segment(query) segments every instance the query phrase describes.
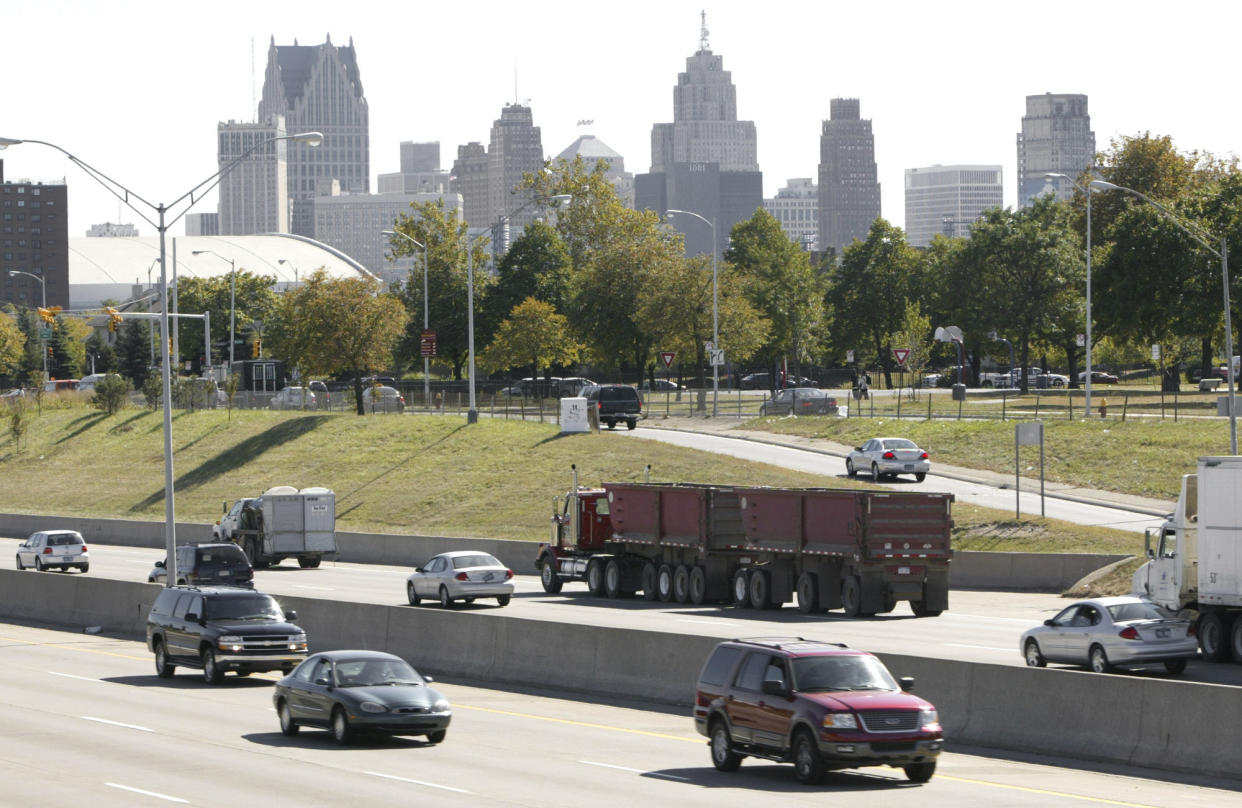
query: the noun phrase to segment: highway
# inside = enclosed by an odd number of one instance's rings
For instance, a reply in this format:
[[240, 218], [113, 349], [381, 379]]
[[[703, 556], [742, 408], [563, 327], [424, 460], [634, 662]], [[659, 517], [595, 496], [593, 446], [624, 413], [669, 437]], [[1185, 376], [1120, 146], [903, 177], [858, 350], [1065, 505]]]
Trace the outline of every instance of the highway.
[[306, 730], [293, 739], [281, 736], [271, 702], [271, 677], [227, 678], [223, 686], [208, 687], [189, 671], [167, 681], [156, 678], [149, 653], [141, 642], [22, 625], [0, 624], [0, 803], [7, 806], [263, 805], [268, 806], [545, 806], [549, 805], [648, 806], [806, 806], [840, 795], [891, 806], [955, 805], [960, 808], [1096, 806], [1210, 808], [1239, 803], [1238, 783], [1162, 776], [1151, 780], [1141, 771], [1110, 766], [1090, 770], [1071, 760], [998, 758], [949, 745], [930, 784], [911, 785], [898, 770], [874, 768], [832, 774], [822, 786], [797, 785], [791, 766], [749, 760], [734, 774], [713, 771], [704, 740], [695, 733], [687, 711], [662, 711], [632, 703], [594, 703], [558, 698], [558, 693], [493, 691], [484, 684], [447, 681], [436, 684], [455, 707], [447, 741], [435, 747], [413, 739], [369, 740], [350, 748], [336, 747], [325, 732]]

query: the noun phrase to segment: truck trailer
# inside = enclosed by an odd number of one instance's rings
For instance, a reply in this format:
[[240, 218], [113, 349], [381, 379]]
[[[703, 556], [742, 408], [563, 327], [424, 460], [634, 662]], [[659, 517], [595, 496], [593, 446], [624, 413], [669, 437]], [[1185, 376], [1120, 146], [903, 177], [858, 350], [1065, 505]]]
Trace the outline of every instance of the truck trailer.
[[645, 599], [698, 604], [718, 602], [759, 609], [777, 608], [796, 598], [799, 610], [807, 614], [840, 608], [850, 617], [890, 612], [898, 601], [909, 601], [916, 616], [936, 616], [948, 607], [948, 570], [951, 558], [952, 494], [813, 488], [776, 488], [677, 483], [605, 483], [599, 488], [578, 487], [575, 473], [574, 488], [556, 503], [550, 542], [539, 546], [536, 562], [545, 592], [558, 593], [566, 581], [585, 581], [590, 593], [616, 599], [641, 593]]
[[302, 568], [317, 568], [325, 555], [336, 554], [335, 529], [335, 493], [328, 488], [314, 487], [299, 490], [291, 486], [277, 486], [264, 491], [260, 497], [238, 500], [231, 510], [225, 502], [225, 516], [217, 525], [219, 538], [239, 544], [255, 567], [265, 567], [277, 564], [287, 558], [296, 558]]
[[1195, 618], [1201, 653], [1209, 661], [1222, 662], [1231, 659], [1242, 664], [1242, 498], [1242, 456], [1210, 456], [1198, 458], [1197, 474], [1183, 475], [1177, 508], [1160, 528], [1158, 538], [1146, 532], [1146, 561], [1132, 577], [1132, 592], [1170, 610], [1189, 611]]

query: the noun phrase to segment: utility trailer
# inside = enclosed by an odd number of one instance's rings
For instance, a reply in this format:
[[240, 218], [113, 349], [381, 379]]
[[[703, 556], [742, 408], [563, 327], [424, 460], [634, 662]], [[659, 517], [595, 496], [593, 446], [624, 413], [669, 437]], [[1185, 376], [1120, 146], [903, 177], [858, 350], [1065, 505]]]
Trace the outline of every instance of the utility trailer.
[[299, 490], [291, 486], [278, 486], [266, 490], [259, 498], [238, 501], [242, 503], [237, 529], [223, 537], [240, 545], [255, 568], [278, 564], [286, 558], [296, 558], [302, 568], [317, 568], [325, 555], [336, 554], [335, 527], [335, 493], [328, 488], [314, 487]]

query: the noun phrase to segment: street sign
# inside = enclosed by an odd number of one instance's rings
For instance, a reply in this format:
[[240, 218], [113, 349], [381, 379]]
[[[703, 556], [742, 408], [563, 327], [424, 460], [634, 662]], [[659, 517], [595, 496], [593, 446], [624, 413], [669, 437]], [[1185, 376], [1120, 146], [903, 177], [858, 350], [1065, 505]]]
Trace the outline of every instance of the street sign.
[[432, 357], [436, 356], [436, 332], [429, 330], [425, 330], [421, 332], [420, 341], [420, 351], [422, 357]]
[[660, 353], [660, 357], [666, 369], [670, 369], [676, 355], [676, 352], [672, 351], [664, 351]]
[[851, 364], [855, 362], [855, 353], [852, 349], [847, 351], [847, 362]]
[[1161, 349], [1159, 344], [1151, 344], [1151, 357], [1153, 362], [1160, 360], [1161, 356]]
[[713, 349], [709, 351], [709, 364], [717, 367], [725, 365], [725, 354], [724, 349]]
[[1086, 343], [1086, 339], [1085, 334], [1079, 332], [1076, 336], [1076, 343], [1077, 347], [1085, 347]]
[[904, 367], [906, 360], [911, 352], [911, 349], [907, 348], [894, 348], [893, 353], [896, 360], [899, 365]]
[[39, 339], [44, 341], [52, 339], [52, 328], [45, 326], [39, 327]]

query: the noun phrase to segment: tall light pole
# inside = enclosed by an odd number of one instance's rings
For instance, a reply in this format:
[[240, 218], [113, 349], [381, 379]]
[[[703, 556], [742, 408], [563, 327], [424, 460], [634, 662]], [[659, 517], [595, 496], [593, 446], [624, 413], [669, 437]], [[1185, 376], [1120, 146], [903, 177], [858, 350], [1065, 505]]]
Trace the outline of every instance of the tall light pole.
[[[167, 229], [178, 220], [231, 170], [254, 151], [276, 141], [292, 140], [315, 146], [323, 142], [323, 135], [314, 131], [295, 135], [274, 137], [256, 144], [169, 204], [150, 202], [58, 145], [44, 141], [0, 137], [0, 149], [23, 143], [43, 145], [59, 151], [156, 229], [160, 238], [161, 294], [163, 301], [160, 317], [162, 330], [161, 355], [163, 426], [165, 464], [165, 522], [167, 587], [176, 584], [175, 517], [171, 409], [171, 374], [169, 350], [169, 321], [167, 261], [165, 244]], [[154, 222], [146, 213], [155, 214]], [[185, 207], [175, 211], [183, 202]]]
[[277, 260], [279, 265], [288, 265], [293, 268], [295, 278], [294, 287], [295, 289], [299, 284], [299, 274], [297, 266], [290, 261], [282, 258]]
[[[35, 279], [39, 281], [41, 286], [41, 292], [42, 308], [47, 309], [46, 294], [46, 287], [45, 280], [42, 276], [20, 270], [9, 270], [9, 276], [24, 275]], [[45, 342], [41, 339], [41, 347], [44, 381], [46, 381], [48, 372], [47, 351]]]
[[478, 417], [476, 402], [476, 377], [474, 339], [473, 274], [472, 248], [474, 241], [469, 236], [469, 232], [467, 227], [466, 238], [468, 296], [468, 369], [469, 377], [468, 381], [469, 403], [467, 415], [467, 424], [477, 423]]
[[[715, 216], [710, 221], [698, 213], [676, 209], [669, 209], [665, 212], [669, 215], [686, 215], [696, 218], [710, 226], [712, 235], [712, 273], [713, 295], [713, 347], [716, 352], [720, 351], [718, 324], [718, 250]], [[719, 366], [713, 361], [712, 365], [713, 379], [713, 417], [718, 416], [718, 395], [719, 385], [718, 370]]]
[[[230, 273], [230, 299], [229, 344], [229, 376], [234, 373], [235, 322], [235, 263], [234, 259], [224, 257], [210, 250], [196, 250], [191, 253], [195, 256], [209, 254], [229, 263], [231, 268]], [[206, 347], [206, 355], [210, 357], [210, 343]]]
[[[423, 278], [424, 322], [423, 328], [424, 332], [429, 330], [428, 268], [428, 251], [426, 246], [404, 232], [391, 230], [385, 230], [380, 232], [391, 239], [396, 236], [401, 236], [422, 250], [424, 267]], [[429, 356], [423, 355], [424, 367], [424, 400], [425, 404], [430, 410], [429, 370]]]

